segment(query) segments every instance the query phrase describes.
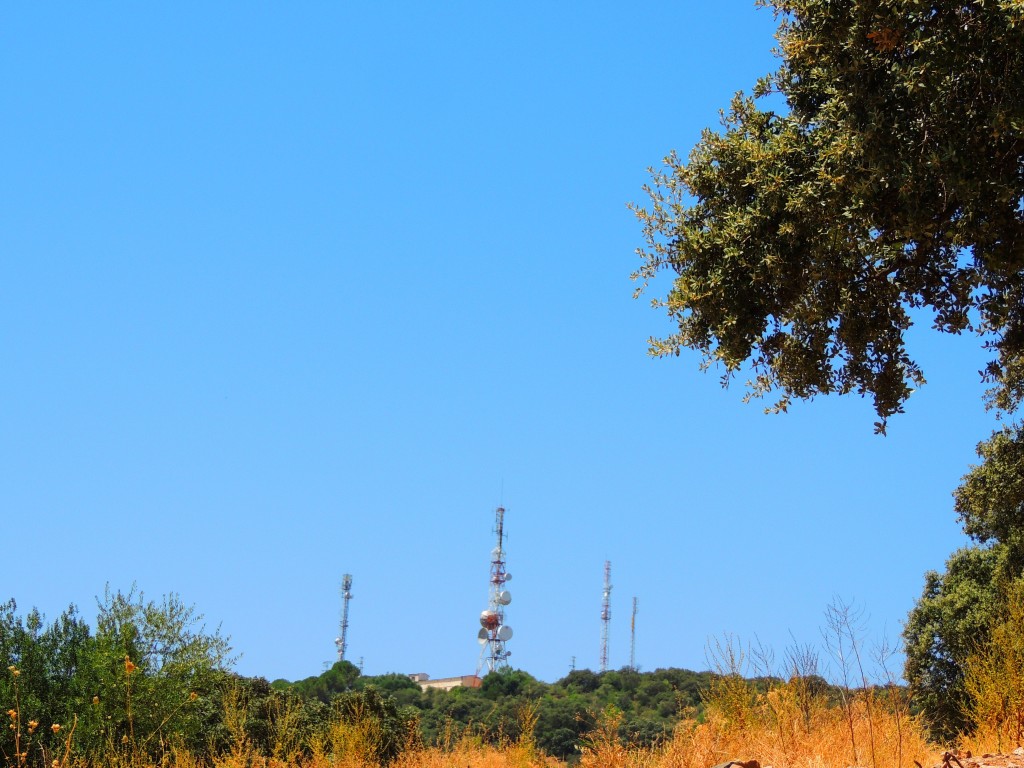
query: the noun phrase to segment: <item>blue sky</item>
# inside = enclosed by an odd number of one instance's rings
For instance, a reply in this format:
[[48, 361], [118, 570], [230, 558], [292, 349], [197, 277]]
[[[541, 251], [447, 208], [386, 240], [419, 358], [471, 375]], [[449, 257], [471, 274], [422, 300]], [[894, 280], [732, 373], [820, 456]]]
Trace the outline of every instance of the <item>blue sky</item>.
[[6, 5], [0, 12], [0, 80], [4, 114], [0, 161], [0, 502], [7, 531], [0, 594], [53, 616], [73, 602], [90, 618], [104, 587], [179, 594], [232, 637], [242, 673], [294, 679], [317, 673], [334, 655], [341, 574], [354, 575], [349, 657], [370, 673], [426, 671], [435, 677], [471, 673], [477, 662], [477, 615], [485, 606], [494, 506], [506, 505], [512, 664], [548, 681], [599, 662], [602, 563], [613, 562], [611, 667], [628, 664], [630, 598], [638, 596], [637, 664], [705, 668], [705, 640], [726, 631], [782, 649], [792, 640], [817, 643], [824, 607], [837, 595], [864, 605], [874, 634], [896, 635], [929, 570], [963, 542], [949, 496], [995, 422], [980, 403], [980, 342], [914, 328], [911, 348], [929, 380], [883, 438], [873, 435], [870, 402], [855, 398], [819, 400], [770, 417], [698, 369], [696, 356], [652, 361], [645, 339], [670, 331], [667, 318], [631, 297], [641, 231], [625, 204], [641, 200], [647, 170], [672, 149], [687, 152], [733, 94], [772, 68], [774, 17], [747, 0], [644, 3], [406, 3]]

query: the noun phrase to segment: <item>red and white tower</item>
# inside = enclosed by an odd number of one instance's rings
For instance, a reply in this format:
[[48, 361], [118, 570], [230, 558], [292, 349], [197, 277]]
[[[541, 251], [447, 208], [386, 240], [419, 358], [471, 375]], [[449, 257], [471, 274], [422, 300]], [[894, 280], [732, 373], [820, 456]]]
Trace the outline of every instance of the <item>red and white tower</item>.
[[488, 608], [481, 613], [480, 620], [481, 628], [478, 633], [478, 640], [482, 647], [477, 670], [478, 676], [485, 662], [489, 673], [507, 668], [510, 652], [506, 648], [506, 642], [512, 638], [512, 628], [505, 623], [505, 608], [511, 603], [511, 595], [505, 587], [506, 583], [511, 580], [511, 574], [506, 571], [504, 543], [504, 519], [505, 509], [499, 505], [496, 511], [495, 533], [497, 540], [496, 546], [491, 552], [489, 594]]

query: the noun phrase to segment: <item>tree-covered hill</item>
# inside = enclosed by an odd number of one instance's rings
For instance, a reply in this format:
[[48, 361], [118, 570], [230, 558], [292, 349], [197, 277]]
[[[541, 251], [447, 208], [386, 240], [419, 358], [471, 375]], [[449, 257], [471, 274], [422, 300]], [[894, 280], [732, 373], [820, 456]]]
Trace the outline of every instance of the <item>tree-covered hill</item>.
[[651, 744], [669, 735], [683, 711], [700, 709], [702, 689], [706, 689], [713, 674], [679, 669], [659, 669], [650, 673], [627, 669], [598, 673], [588, 670], [576, 670], [554, 683], [543, 683], [524, 671], [514, 670], [486, 675], [480, 688], [423, 689], [406, 675], [361, 676], [358, 669], [349, 662], [338, 662], [321, 675], [290, 683], [284, 680], [273, 681], [272, 688], [299, 694], [305, 699], [327, 703], [340, 694], [372, 687], [393, 697], [398, 706], [417, 716], [425, 743], [436, 744], [454, 731], [475, 730], [490, 738], [517, 737], [526, 712], [536, 715], [535, 736], [539, 747], [549, 754], [565, 759], [576, 753], [580, 737], [593, 728], [595, 716], [612, 705], [623, 713], [621, 731], [632, 743]]
[[[13, 600], [0, 605], [0, 654], [7, 672], [0, 676], [0, 697], [9, 717], [8, 728], [0, 732], [0, 756], [25, 755], [21, 768], [43, 768], [53, 763], [52, 754], [88, 765], [107, 765], [115, 758], [129, 764], [160, 764], [179, 753], [211, 766], [222, 756], [242, 754], [295, 762], [351, 749], [357, 741], [367, 757], [384, 766], [417, 745], [449, 747], [455, 743], [524, 748], [571, 761], [597, 732], [631, 748], [655, 745], [672, 736], [683, 719], [691, 731], [703, 720], [720, 722], [738, 707], [747, 716], [787, 695], [797, 704], [806, 731], [813, 707], [854, 716], [849, 703], [861, 693], [829, 687], [808, 665], [788, 682], [772, 678], [745, 679], [738, 672], [725, 675], [664, 668], [652, 672], [576, 670], [554, 683], [544, 683], [521, 669], [488, 674], [477, 688], [423, 689], [405, 674], [365, 676], [350, 662], [338, 662], [322, 674], [294, 682], [240, 676], [231, 670], [231, 650], [226, 638], [205, 630], [200, 616], [174, 595], [155, 602], [134, 591], [104, 594], [94, 630], [71, 608], [51, 623], [35, 610], [21, 617]], [[863, 701], [880, 703], [904, 698], [887, 689], [864, 691]]]

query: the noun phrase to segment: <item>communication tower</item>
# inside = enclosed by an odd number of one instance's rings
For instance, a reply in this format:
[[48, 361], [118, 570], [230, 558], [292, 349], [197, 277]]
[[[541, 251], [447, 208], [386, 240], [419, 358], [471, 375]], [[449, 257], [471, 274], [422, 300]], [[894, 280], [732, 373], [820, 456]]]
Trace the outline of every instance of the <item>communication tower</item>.
[[638, 598], [634, 595], [632, 605], [631, 628], [630, 663], [630, 669], [635, 672], [637, 669], [635, 661], [635, 641], [636, 619], [638, 608]]
[[485, 662], [489, 672], [507, 668], [510, 651], [506, 650], [506, 642], [512, 638], [512, 628], [505, 623], [504, 611], [511, 601], [511, 595], [504, 585], [513, 577], [506, 571], [503, 526], [505, 509], [500, 505], [496, 510], [495, 532], [497, 543], [491, 553], [488, 608], [481, 613], [480, 620], [481, 628], [478, 633], [478, 641], [482, 647], [477, 669], [478, 676]]
[[347, 631], [349, 624], [348, 618], [349, 612], [349, 602], [352, 597], [351, 591], [352, 581], [352, 576], [349, 574], [344, 574], [342, 578], [342, 582], [340, 591], [343, 602], [340, 625], [340, 635], [335, 639], [335, 643], [338, 653], [338, 661], [344, 661], [347, 648]]
[[610, 561], [605, 561], [604, 570], [604, 583], [601, 618], [602, 624], [601, 641], [600, 672], [606, 671], [608, 667], [608, 658], [609, 630], [611, 614], [610, 603], [610, 598], [612, 587], [610, 579], [611, 567]]

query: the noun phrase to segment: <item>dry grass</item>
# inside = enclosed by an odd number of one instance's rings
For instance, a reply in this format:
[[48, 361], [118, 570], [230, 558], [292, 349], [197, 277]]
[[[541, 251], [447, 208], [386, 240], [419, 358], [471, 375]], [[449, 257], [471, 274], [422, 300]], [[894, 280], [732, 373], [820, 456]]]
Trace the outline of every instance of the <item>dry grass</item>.
[[[441, 747], [410, 746], [391, 764], [390, 768], [555, 768], [564, 764], [543, 755], [535, 748], [531, 733], [513, 742], [509, 741], [496, 745], [487, 743], [479, 736], [468, 732]], [[214, 768], [379, 768], [380, 764], [373, 759], [374, 736], [372, 727], [335, 725], [332, 729], [346, 731], [334, 733], [330, 747], [316, 748], [310, 757], [287, 760], [260, 757], [245, 749], [235, 749], [229, 754], [215, 761]], [[187, 755], [181, 754], [175, 756], [173, 768], [204, 768]], [[139, 766], [132, 768], [160, 768], [160, 766]]]
[[1018, 582], [1008, 587], [1005, 594], [1005, 607], [992, 624], [989, 638], [971, 653], [964, 666], [965, 688], [969, 697], [968, 716], [977, 729], [972, 735], [962, 738], [961, 747], [979, 755], [988, 752], [1010, 752], [1024, 743], [1024, 635], [1020, 632], [1024, 623], [1024, 582]]
[[[579, 768], [707, 768], [731, 760], [754, 760], [773, 768], [913, 768], [915, 762], [928, 767], [940, 763], [943, 749], [927, 741], [922, 723], [909, 714], [906, 697], [899, 688], [842, 689], [840, 696], [816, 676], [795, 674], [787, 681], [768, 678], [755, 683], [738, 674], [722, 674], [705, 694], [705, 709], [699, 721], [695, 710], [682, 720], [669, 740], [651, 749], [624, 744], [621, 735], [622, 713], [611, 707], [597, 718], [597, 724], [581, 746]], [[69, 728], [59, 754], [45, 755], [40, 765], [52, 768], [378, 768], [377, 758], [388, 735], [373, 714], [334, 720], [310, 750], [298, 750], [291, 718], [278, 718], [282, 733], [273, 734], [274, 756], [260, 755], [246, 736], [244, 708], [236, 695], [224, 698], [225, 723], [234, 740], [229, 751], [213, 759], [169, 747], [157, 763], [145, 757], [145, 749], [111, 746], [106, 754], [90, 761], [72, 755], [73, 728]], [[391, 767], [395, 768], [555, 768], [564, 764], [539, 752], [533, 737], [538, 715], [535, 704], [520, 709], [516, 740], [488, 737], [472, 729], [446, 731], [439, 746], [426, 748], [411, 731]], [[1007, 745], [1008, 732], [988, 733], [984, 723], [975, 738], [961, 745], [978, 753]], [[28, 768], [34, 724], [25, 727], [24, 748], [5, 768]], [[18, 735], [23, 725], [17, 699], [10, 713], [10, 726]], [[999, 721], [1001, 728], [1018, 727], [1018, 720]], [[728, 661], [736, 669], [743, 659], [733, 656]]]
[[[703, 723], [684, 722], [677, 729], [673, 740], [665, 746], [659, 759], [650, 764], [654, 768], [704, 768], [728, 760], [758, 760], [761, 764], [781, 768], [844, 768], [848, 766], [871, 766], [875, 768], [912, 768], [915, 760], [924, 765], [935, 765], [943, 750], [928, 742], [919, 723], [880, 709], [875, 702], [869, 719], [866, 697], [852, 703], [852, 730], [845, 710], [840, 707], [815, 707], [809, 720], [785, 715], [797, 714], [765, 701], [756, 706], [754, 714], [759, 715], [743, 728], [729, 722], [716, 712]], [[780, 691], [772, 691], [764, 697], [768, 700]], [[872, 733], [874, 738], [874, 751], [870, 748]]]
[[[425, 748], [412, 733], [399, 757], [389, 764], [389, 768], [554, 768], [564, 765], [559, 761], [541, 754], [534, 741], [534, 733], [538, 717], [536, 705], [525, 705], [518, 713], [518, 730], [521, 735], [515, 740], [499, 737], [497, 744], [487, 742], [484, 734], [470, 727], [460, 732], [453, 723], [442, 736], [440, 746]], [[331, 723], [324, 737], [313, 745], [312, 755], [301, 756], [296, 752], [269, 759], [256, 754], [241, 729], [236, 732], [233, 746], [229, 753], [215, 760], [212, 768], [379, 768], [380, 764], [375, 757], [383, 737], [379, 721], [371, 717], [357, 717], [354, 722], [338, 720]], [[185, 753], [177, 753], [170, 766], [135, 765], [116, 768], [209, 768]]]
[[[790, 684], [752, 698], [744, 719], [735, 719], [736, 710], [726, 713], [711, 706], [703, 723], [688, 719], [679, 724], [672, 738], [658, 748], [646, 749], [624, 744], [617, 734], [621, 715], [613, 710], [605, 713], [581, 748], [580, 768], [706, 768], [730, 760], [756, 759], [764, 766], [776, 768], [848, 768], [853, 765], [876, 768], [913, 768], [914, 760], [928, 767], [939, 763], [942, 749], [926, 741], [919, 723], [899, 717], [876, 701], [872, 709], [874, 719], [869, 728], [866, 701], [853, 702], [853, 736], [843, 707], [814, 705], [809, 712], [800, 707]], [[564, 764], [537, 751], [530, 737], [494, 746], [477, 736], [466, 734], [444, 747], [410, 747], [392, 764], [393, 768], [556, 768]], [[331, 749], [316, 749], [310, 757], [285, 759], [257, 755], [243, 743], [214, 761], [213, 768], [379, 768], [372, 756], [372, 733], [355, 728], [345, 734], [337, 733]], [[103, 768], [210, 768], [206, 762], [184, 751], [174, 751], [158, 766], [138, 758], [127, 760], [115, 754]], [[869, 731], [874, 733], [875, 749], [873, 759], [869, 749]]]
[[921, 723], [908, 716], [901, 700], [889, 701], [875, 692], [857, 694], [846, 708], [827, 701], [823, 695], [809, 695], [803, 679], [777, 684], [765, 692], [759, 692], [742, 679], [723, 680], [716, 698], [709, 699], [705, 721], [686, 719], [676, 728], [673, 738], [659, 748], [647, 751], [623, 745], [617, 737], [617, 713], [607, 713], [583, 750], [582, 768], [706, 768], [731, 760], [754, 760], [774, 768], [846, 768], [851, 765], [878, 768], [913, 768], [914, 761], [930, 766], [939, 762], [943, 750], [927, 741]]

